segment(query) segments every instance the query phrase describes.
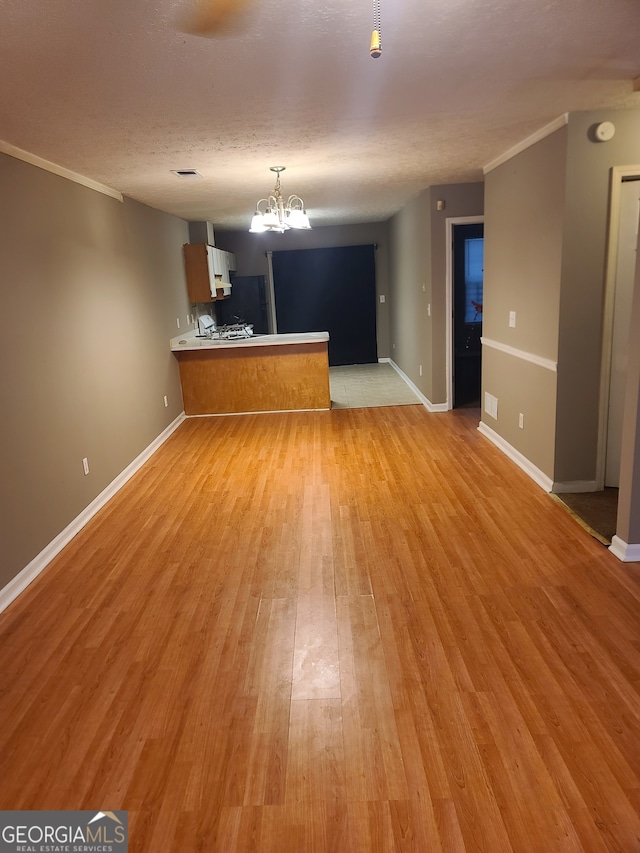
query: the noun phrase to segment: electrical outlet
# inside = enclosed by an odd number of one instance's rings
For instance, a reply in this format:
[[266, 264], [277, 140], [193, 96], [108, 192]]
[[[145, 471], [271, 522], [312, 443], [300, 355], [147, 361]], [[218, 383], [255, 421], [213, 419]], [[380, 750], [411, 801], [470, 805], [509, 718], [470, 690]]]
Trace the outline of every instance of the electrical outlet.
[[180, 329], [180, 318], [178, 317], [176, 318], [177, 328]]
[[86, 457], [82, 459], [83, 471], [85, 476], [89, 474], [89, 468], [88, 457], [87, 459]]
[[427, 315], [430, 316], [431, 316], [431, 305], [432, 304], [428, 303], [427, 308]]
[[509, 314], [509, 327], [514, 328], [516, 327], [516, 312], [514, 311], [510, 311]]
[[425, 293], [426, 293], [426, 284], [424, 281], [422, 284], [422, 292]]
[[421, 364], [419, 366], [419, 376], [422, 377], [423, 373], [423, 368]]
[[384, 304], [386, 301], [386, 296], [383, 294], [381, 294], [379, 300], [381, 304]]
[[166, 394], [164, 397], [164, 406], [167, 407], [168, 407], [168, 398]]
[[524, 429], [524, 413], [519, 413], [519, 422], [518, 424], [520, 429]]

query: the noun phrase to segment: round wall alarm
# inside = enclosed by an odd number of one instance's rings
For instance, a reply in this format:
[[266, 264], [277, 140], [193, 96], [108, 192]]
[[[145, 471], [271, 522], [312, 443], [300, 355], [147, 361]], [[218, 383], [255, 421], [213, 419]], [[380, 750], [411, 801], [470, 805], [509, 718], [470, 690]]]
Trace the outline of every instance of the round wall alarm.
[[614, 123], [607, 121], [596, 124], [595, 131], [595, 136], [597, 140], [602, 142], [611, 140], [615, 133], [615, 128]]

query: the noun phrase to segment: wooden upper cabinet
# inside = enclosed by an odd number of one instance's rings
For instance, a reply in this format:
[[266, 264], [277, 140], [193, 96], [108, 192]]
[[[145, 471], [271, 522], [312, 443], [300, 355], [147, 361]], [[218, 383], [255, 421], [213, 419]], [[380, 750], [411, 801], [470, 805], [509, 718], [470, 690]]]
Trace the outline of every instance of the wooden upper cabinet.
[[204, 243], [188, 243], [183, 246], [186, 272], [188, 294], [191, 303], [211, 302], [229, 295], [230, 291], [230, 271], [236, 269], [235, 255]]
[[208, 250], [212, 248], [203, 243], [194, 244], [190, 243], [183, 245], [188, 295], [191, 304], [216, 301], [215, 288], [215, 279], [212, 262], [212, 255]]

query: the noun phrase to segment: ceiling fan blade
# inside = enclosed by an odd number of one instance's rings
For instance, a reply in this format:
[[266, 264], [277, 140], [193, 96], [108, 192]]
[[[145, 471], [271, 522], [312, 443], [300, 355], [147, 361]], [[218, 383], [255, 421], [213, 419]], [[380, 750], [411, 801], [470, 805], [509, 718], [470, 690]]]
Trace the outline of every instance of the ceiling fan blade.
[[235, 22], [235, 18], [250, 4], [252, 0], [196, 0], [196, 6], [191, 28], [194, 33], [202, 35], [210, 35], [231, 27]]

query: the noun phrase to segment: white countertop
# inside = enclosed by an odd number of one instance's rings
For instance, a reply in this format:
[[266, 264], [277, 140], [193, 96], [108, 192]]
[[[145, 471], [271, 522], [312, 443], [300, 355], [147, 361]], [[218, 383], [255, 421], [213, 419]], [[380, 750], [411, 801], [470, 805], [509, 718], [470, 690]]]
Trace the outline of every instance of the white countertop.
[[190, 332], [183, 335], [179, 335], [171, 339], [170, 344], [171, 350], [175, 352], [204, 349], [237, 348], [243, 347], [272, 346], [291, 344], [304, 344], [321, 342], [329, 340], [329, 332], [316, 332], [256, 335], [247, 338], [231, 339], [214, 339], [198, 337], [195, 332]]

